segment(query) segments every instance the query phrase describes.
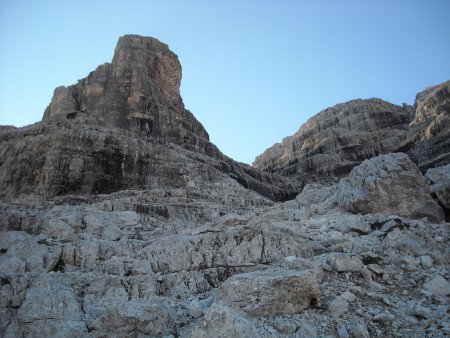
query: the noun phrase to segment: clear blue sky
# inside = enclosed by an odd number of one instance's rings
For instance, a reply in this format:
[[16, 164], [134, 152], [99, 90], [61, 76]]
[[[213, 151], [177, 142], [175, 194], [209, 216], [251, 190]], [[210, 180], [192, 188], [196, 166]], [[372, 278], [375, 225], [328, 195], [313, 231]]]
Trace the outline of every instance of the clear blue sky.
[[73, 84], [101, 64], [111, 61], [118, 37], [129, 33], [152, 36], [166, 43], [179, 56], [183, 69], [181, 92], [185, 105], [207, 129], [213, 142], [227, 155], [239, 161], [249, 163], [269, 146], [292, 134], [310, 117], [326, 107], [355, 98], [379, 97], [397, 104], [414, 102], [415, 94], [427, 87], [450, 79], [450, 0], [290, 1], [260, 0], [192, 1], [62, 1], [0, 0], [0, 124], [24, 125], [39, 122], [56, 86]]

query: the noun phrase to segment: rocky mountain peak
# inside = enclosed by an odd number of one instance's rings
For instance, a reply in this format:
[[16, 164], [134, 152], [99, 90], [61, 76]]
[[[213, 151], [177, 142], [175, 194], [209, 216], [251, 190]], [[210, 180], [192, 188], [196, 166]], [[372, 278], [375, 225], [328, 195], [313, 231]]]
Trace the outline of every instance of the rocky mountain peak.
[[209, 136], [199, 121], [185, 108], [180, 94], [181, 66], [176, 55], [163, 43], [154, 38], [135, 35], [126, 35], [119, 38], [111, 63], [105, 63], [70, 87], [57, 87], [41, 122], [22, 128], [0, 128], [0, 197], [34, 193], [47, 196], [55, 196], [76, 193], [94, 194], [114, 192], [130, 188], [184, 188], [207, 182], [215, 182], [228, 178], [236, 181], [238, 185], [257, 192], [271, 199], [282, 200], [295, 196], [298, 191], [297, 185], [282, 177], [277, 177], [236, 162], [222, 154], [218, 148], [209, 141]]
[[180, 63], [175, 53], [170, 50], [167, 45], [154, 38], [135, 35], [123, 35], [118, 41], [112, 62], [103, 64], [77, 83], [68, 87], [63, 86], [56, 88], [50, 104], [44, 114], [44, 120], [59, 119], [93, 119], [97, 123], [111, 127], [119, 127], [140, 134], [141, 136], [162, 139], [190, 147], [198, 143], [198, 139], [208, 141], [209, 137], [204, 128], [184, 106], [179, 90], [181, 81], [182, 72]]

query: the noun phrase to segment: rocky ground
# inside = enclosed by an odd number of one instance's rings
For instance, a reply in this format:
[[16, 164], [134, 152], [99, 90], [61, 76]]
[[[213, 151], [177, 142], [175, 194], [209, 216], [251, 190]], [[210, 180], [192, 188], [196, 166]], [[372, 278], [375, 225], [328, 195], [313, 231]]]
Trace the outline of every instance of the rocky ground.
[[310, 120], [297, 134], [259, 157], [260, 169], [236, 162], [222, 154], [210, 141], [202, 125], [185, 109], [179, 93], [182, 66], [166, 45], [152, 38], [129, 35], [120, 38], [112, 62], [103, 65], [73, 86], [57, 88], [41, 122], [22, 128], [0, 126], [0, 337], [424, 337], [450, 336], [449, 282], [450, 168], [448, 153], [450, 81], [419, 93], [415, 105], [399, 107], [378, 99], [352, 101], [330, 108]]
[[[449, 223], [443, 222], [443, 211], [431, 197], [426, 180], [405, 154], [391, 154], [372, 159], [355, 168], [347, 178], [332, 186], [309, 184], [295, 199], [281, 203], [275, 203], [225, 178], [207, 186], [194, 186], [188, 189], [166, 189], [123, 191], [113, 194], [92, 196], [74, 195], [44, 199], [32, 196], [4, 201], [1, 206], [2, 236], [0, 240], [1, 316], [0, 328], [5, 337], [33, 336], [98, 337], [178, 336], [185, 337], [388, 337], [438, 337], [450, 334], [449, 303]], [[447, 178], [437, 183], [449, 187], [450, 169], [448, 165], [443, 169]]]

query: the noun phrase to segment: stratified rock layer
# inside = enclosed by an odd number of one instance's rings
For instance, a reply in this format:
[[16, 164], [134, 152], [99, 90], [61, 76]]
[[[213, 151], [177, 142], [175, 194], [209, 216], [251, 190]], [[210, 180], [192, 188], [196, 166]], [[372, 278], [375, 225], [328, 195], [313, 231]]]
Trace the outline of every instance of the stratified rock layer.
[[50, 196], [78, 193], [90, 194], [107, 193], [129, 188], [184, 187], [200, 182], [214, 182], [223, 178], [223, 174], [234, 179], [246, 188], [254, 190], [273, 200], [285, 200], [294, 197], [300, 187], [293, 181], [265, 173], [247, 165], [235, 162], [221, 153], [208, 139], [208, 135], [202, 126], [184, 106], [179, 91], [181, 76], [181, 67], [175, 54], [164, 44], [153, 38], [129, 35], [120, 38], [116, 48], [112, 63], [100, 66], [86, 78], [71, 86], [57, 88], [41, 122], [22, 128], [0, 127], [0, 197], [34, 193]]
[[169, 49], [167, 45], [153, 38], [134, 35], [125, 35], [119, 39], [114, 54], [112, 62], [101, 65], [87, 77], [68, 87], [60, 87], [56, 88], [50, 104], [44, 114], [44, 120], [49, 120], [57, 118], [80, 119], [84, 117], [94, 118], [97, 122], [110, 127], [118, 127], [129, 130], [144, 136], [166, 140], [191, 147], [198, 146], [209, 139], [207, 132], [189, 111], [185, 109], [179, 90], [182, 76], [180, 64], [176, 55]]
[[321, 180], [328, 181], [334, 181], [348, 174], [352, 168], [368, 158], [392, 151], [401, 145], [406, 138], [408, 125], [411, 118], [411, 106], [400, 107], [379, 99], [373, 99], [363, 100], [359, 99], [336, 105], [322, 111], [307, 121], [293, 136], [285, 138], [281, 144], [276, 144], [255, 159], [253, 166], [270, 172], [275, 172], [290, 176], [299, 176], [309, 182]]
[[407, 141], [397, 150], [407, 153], [423, 172], [430, 168], [446, 165], [450, 163], [450, 80], [443, 83], [429, 88], [417, 94], [414, 106], [415, 110], [415, 117], [411, 123]]
[[401, 107], [378, 99], [354, 100], [325, 109], [310, 119], [292, 136], [287, 137], [280, 143], [273, 145], [255, 159], [253, 166], [266, 171], [299, 178], [303, 181], [310, 182], [322, 181], [331, 182], [348, 174], [353, 167], [374, 156], [394, 152], [406, 152], [424, 174], [427, 169], [450, 164], [450, 81], [427, 89], [417, 95], [414, 108], [405, 104]]
[[[224, 174], [221, 181], [199, 183], [180, 188], [161, 187], [147, 190], [132, 189], [108, 194], [76, 194], [46, 198], [41, 195], [25, 195], [0, 202], [0, 329], [5, 337], [37, 336], [42, 337], [82, 337], [167, 336], [198, 337], [226, 336], [243, 337], [341, 336], [349, 332], [363, 336], [425, 336], [430, 333], [448, 332], [448, 265], [450, 258], [447, 245], [449, 238], [448, 223], [432, 223], [424, 218], [419, 219], [401, 203], [387, 209], [380, 208], [395, 199], [413, 206], [431, 198], [418, 181], [423, 180], [417, 167], [403, 154], [379, 156], [371, 161], [371, 177], [382, 189], [349, 184], [347, 178], [329, 187], [311, 183], [295, 200], [275, 203], [244, 187]], [[347, 202], [353, 203], [363, 188], [368, 194], [362, 203], [369, 205], [364, 212], [347, 208]], [[391, 181], [398, 187], [395, 196], [384, 191], [384, 181]], [[411, 200], [411, 184], [418, 184], [422, 197]], [[366, 171], [366, 163], [354, 169], [355, 173]], [[411, 179], [398, 179], [403, 165], [407, 166], [403, 176]], [[359, 181], [360, 177], [354, 173], [349, 181]]]

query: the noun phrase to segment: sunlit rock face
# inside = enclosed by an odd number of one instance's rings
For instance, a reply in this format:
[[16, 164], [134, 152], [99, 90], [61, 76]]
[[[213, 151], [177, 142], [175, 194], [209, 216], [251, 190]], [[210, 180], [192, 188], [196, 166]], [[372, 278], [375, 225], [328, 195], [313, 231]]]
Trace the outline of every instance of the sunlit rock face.
[[407, 152], [412, 159], [417, 163], [422, 171], [435, 167], [442, 166], [450, 163], [450, 80], [443, 83], [429, 88], [417, 94], [414, 106], [415, 110], [415, 116], [411, 123], [407, 141], [399, 150]]
[[348, 174], [353, 167], [372, 157], [391, 152], [406, 152], [424, 174], [427, 169], [450, 163], [450, 81], [427, 89], [417, 95], [414, 106], [398, 106], [379, 99], [354, 100], [327, 108], [311, 118], [292, 136], [287, 137], [280, 143], [273, 145], [255, 159], [253, 166], [266, 171], [299, 178], [308, 182], [320, 181], [332, 182]]
[[310, 182], [319, 180], [328, 181], [335, 181], [349, 173], [352, 168], [368, 158], [392, 151], [402, 144], [406, 138], [408, 125], [412, 115], [412, 108], [407, 106], [401, 107], [379, 99], [370, 99], [364, 100], [358, 99], [333, 106], [322, 111], [310, 119], [292, 136], [285, 138], [281, 144], [276, 144], [254, 159], [253, 166], [270, 172], [276, 172], [289, 176], [299, 176]]
[[135, 132], [145, 136], [167, 140], [181, 144], [188, 144], [193, 146], [199, 143], [198, 139], [208, 141], [209, 137], [204, 128], [184, 106], [179, 90], [182, 76], [181, 66], [176, 55], [169, 49], [167, 45], [153, 38], [134, 35], [127, 35], [120, 38], [117, 44], [112, 62], [103, 64], [76, 84], [68, 87], [58, 87], [55, 92], [50, 104], [44, 114], [44, 121], [58, 117], [69, 118], [79, 118], [83, 116], [88, 116], [94, 118], [106, 126], [117, 127]]
[[294, 197], [300, 186], [291, 180], [266, 173], [234, 161], [221, 153], [219, 149], [209, 141], [209, 136], [199, 121], [185, 108], [179, 92], [181, 77], [181, 66], [176, 55], [166, 45], [153, 38], [127, 34], [119, 39], [112, 62], [100, 66], [75, 85], [57, 88], [41, 122], [23, 128], [1, 127], [0, 132], [0, 154], [2, 159], [0, 170], [0, 196], [34, 193], [47, 196], [54, 196], [75, 193], [109, 193], [132, 187], [143, 188], [167, 187], [178, 188], [192, 185], [194, 181], [215, 182], [223, 177], [230, 177], [246, 188], [256, 191], [272, 200], [284, 200]]

